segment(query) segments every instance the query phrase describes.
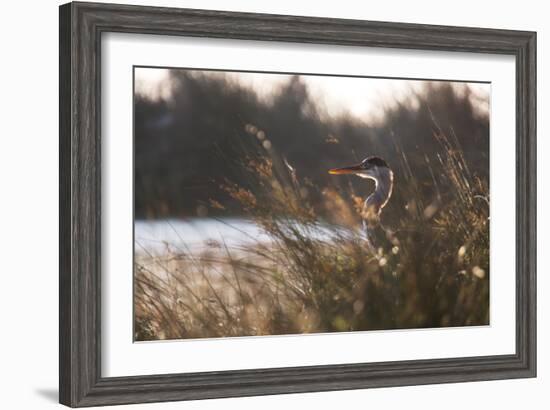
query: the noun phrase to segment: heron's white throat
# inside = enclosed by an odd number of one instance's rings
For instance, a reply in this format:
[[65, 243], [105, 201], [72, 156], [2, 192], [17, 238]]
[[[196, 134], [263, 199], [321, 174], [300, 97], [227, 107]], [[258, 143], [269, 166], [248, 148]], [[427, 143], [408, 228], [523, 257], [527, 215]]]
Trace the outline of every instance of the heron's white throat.
[[375, 183], [375, 191], [365, 200], [363, 208], [363, 217], [369, 221], [377, 221], [381, 211], [387, 203], [391, 196], [393, 187], [393, 173], [389, 167], [378, 167], [377, 166], [355, 173], [360, 177], [373, 180]]

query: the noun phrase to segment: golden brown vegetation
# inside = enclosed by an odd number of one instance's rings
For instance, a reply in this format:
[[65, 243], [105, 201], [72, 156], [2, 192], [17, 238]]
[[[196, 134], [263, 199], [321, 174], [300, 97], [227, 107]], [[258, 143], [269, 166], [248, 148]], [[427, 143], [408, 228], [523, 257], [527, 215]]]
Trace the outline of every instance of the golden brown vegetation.
[[[489, 205], [488, 182], [470, 172], [455, 137], [435, 132], [433, 138], [438, 147], [437, 163], [425, 157], [425, 166], [434, 176], [433, 187], [438, 194], [428, 204], [420, 192], [422, 188], [412, 172], [396, 181], [394, 196], [403, 200], [404, 208], [392, 210], [391, 227], [398, 241], [373, 253], [367, 246], [358, 228], [360, 219], [357, 205], [362, 201], [351, 187], [318, 187], [308, 180], [299, 178], [292, 167], [267, 143], [267, 132], [247, 124], [244, 134], [256, 136], [257, 150], [244, 161], [249, 177], [247, 188], [228, 180], [220, 187], [271, 237], [271, 242], [255, 241], [253, 245], [229, 248], [223, 243], [211, 242], [208, 250], [198, 256], [184, 249], [168, 251], [161, 257], [145, 253], [137, 253], [135, 267], [135, 339], [142, 340], [260, 335], [480, 325], [489, 324]], [[213, 199], [209, 207], [219, 210], [224, 207]], [[308, 199], [313, 196], [323, 199], [314, 203]]]

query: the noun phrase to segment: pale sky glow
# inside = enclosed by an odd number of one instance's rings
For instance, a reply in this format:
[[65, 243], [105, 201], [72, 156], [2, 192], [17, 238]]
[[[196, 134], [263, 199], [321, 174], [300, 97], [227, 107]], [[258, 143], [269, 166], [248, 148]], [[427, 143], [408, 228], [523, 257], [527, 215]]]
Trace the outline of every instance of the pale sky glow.
[[[362, 120], [368, 121], [376, 118], [383, 113], [384, 107], [407, 97], [411, 90], [420, 89], [425, 81], [370, 78], [327, 76], [303, 75], [302, 78], [308, 87], [312, 99], [317, 105], [320, 113], [333, 117], [346, 112]], [[225, 76], [255, 91], [260, 98], [268, 102], [277, 91], [281, 85], [289, 81], [292, 75], [278, 74], [221, 72], [209, 71], [201, 71], [207, 75], [218, 76]], [[146, 96], [152, 99], [170, 99], [170, 91], [169, 70], [161, 68], [135, 68], [135, 89], [137, 94]], [[473, 93], [473, 101], [476, 107], [482, 112], [487, 113], [489, 109], [490, 84], [456, 82], [452, 84], [460, 91], [469, 86]]]

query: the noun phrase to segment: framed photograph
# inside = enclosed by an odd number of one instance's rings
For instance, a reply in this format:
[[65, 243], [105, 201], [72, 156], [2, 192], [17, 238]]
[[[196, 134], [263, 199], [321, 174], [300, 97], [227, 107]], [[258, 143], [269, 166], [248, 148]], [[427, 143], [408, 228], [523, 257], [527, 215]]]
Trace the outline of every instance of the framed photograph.
[[72, 407], [536, 377], [536, 33], [532, 32], [71, 2], [60, 7], [60, 402]]

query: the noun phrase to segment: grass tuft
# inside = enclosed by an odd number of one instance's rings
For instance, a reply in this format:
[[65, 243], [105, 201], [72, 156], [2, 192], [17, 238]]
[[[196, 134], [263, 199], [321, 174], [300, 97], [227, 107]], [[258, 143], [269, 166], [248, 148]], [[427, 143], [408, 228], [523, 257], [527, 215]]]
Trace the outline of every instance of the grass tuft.
[[[374, 251], [367, 247], [360, 229], [360, 208], [363, 199], [355, 193], [351, 186], [318, 186], [298, 176], [293, 168], [267, 141], [266, 132], [249, 123], [243, 133], [254, 136], [255, 145], [244, 161], [247, 177], [246, 187], [227, 180], [220, 187], [270, 236], [271, 242], [255, 240], [246, 245], [230, 248], [224, 243], [212, 241], [205, 252], [198, 255], [187, 250], [169, 247], [161, 257], [144, 251], [136, 253], [135, 272], [135, 339], [145, 340], [266, 335], [481, 325], [489, 324], [489, 182], [470, 172], [456, 137], [444, 134], [441, 130], [434, 132], [433, 141], [438, 146], [436, 157], [424, 158], [424, 167], [431, 173], [433, 194], [428, 201], [423, 186], [410, 170], [406, 153], [397, 147], [401, 171], [382, 221], [393, 233], [391, 242]], [[223, 210], [223, 206], [213, 198], [208, 205], [211, 209]]]

